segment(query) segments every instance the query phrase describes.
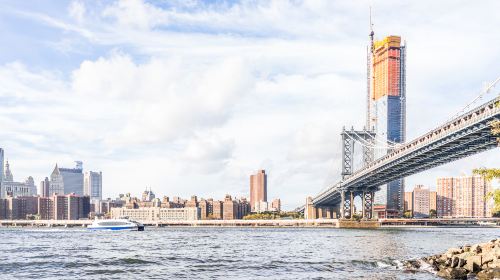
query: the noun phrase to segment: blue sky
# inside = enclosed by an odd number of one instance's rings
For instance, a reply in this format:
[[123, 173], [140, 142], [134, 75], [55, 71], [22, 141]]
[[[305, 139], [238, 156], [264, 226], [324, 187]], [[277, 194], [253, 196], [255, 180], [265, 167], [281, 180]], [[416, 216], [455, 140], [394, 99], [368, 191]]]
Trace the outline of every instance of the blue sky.
[[[408, 45], [407, 78], [408, 138], [412, 139], [446, 120], [476, 96], [485, 84], [500, 76], [498, 1], [471, 2], [467, 1], [262, 1], [130, 1], [3, 1], [0, 5], [0, 107], [0, 136], [16, 180], [22, 180], [31, 174], [37, 182], [49, 175], [56, 162], [61, 166], [71, 167], [74, 160], [83, 160], [85, 170], [101, 170], [104, 174], [104, 195], [109, 198], [128, 191], [137, 195], [148, 186], [159, 194], [221, 198], [227, 193], [239, 196], [248, 195], [249, 175], [262, 167], [269, 172], [269, 198], [281, 197], [285, 206], [291, 208], [302, 203], [307, 195], [313, 195], [340, 178], [340, 132], [343, 126], [362, 126], [364, 122], [366, 49], [368, 30], [368, 9], [372, 5], [376, 37], [394, 34], [401, 35]], [[409, 177], [407, 181], [408, 190], [418, 183], [434, 188], [437, 176], [460, 176], [479, 166], [499, 166], [498, 149]], [[484, 98], [489, 99], [500, 92], [498, 88]]]

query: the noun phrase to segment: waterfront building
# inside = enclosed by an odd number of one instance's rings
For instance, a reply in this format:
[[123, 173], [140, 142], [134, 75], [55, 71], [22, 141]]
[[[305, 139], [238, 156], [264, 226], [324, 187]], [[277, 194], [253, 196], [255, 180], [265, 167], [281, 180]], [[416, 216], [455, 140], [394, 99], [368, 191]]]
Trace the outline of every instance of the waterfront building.
[[213, 219], [213, 210], [214, 202], [212, 198], [210, 198], [206, 200], [205, 199], [201, 199], [198, 205], [199, 205], [200, 211], [200, 215], [202, 220], [211, 219]]
[[279, 212], [281, 212], [281, 200], [278, 198], [272, 201], [271, 207], [272, 211]]
[[1, 147], [0, 149], [0, 191], [1, 189], [1, 183], [3, 182], [4, 176], [4, 151]]
[[32, 196], [20, 197], [16, 197], [10, 196], [0, 200], [0, 219], [12, 219], [10, 220], [19, 219], [27, 219], [28, 216], [33, 216], [37, 214], [38, 206], [37, 207], [38, 200], [37, 202], [37, 197]]
[[198, 201], [197, 196], [193, 195], [190, 200], [185, 203], [185, 207], [198, 207]]
[[133, 220], [144, 221], [184, 221], [199, 220], [200, 212], [199, 208], [195, 207], [177, 208], [146, 207], [142, 208], [134, 209], [123, 208], [111, 208], [111, 217], [114, 218], [128, 217]]
[[180, 203], [176, 202], [170, 200], [168, 196], [164, 196], [161, 202], [161, 207], [166, 208], [180, 208], [184, 207], [184, 203]]
[[15, 182], [13, 175], [10, 169], [10, 165], [8, 160], [5, 165], [5, 173], [3, 176], [3, 180], [1, 183], [0, 194], [0, 198], [6, 198], [9, 196], [15, 197], [22, 196], [33, 196], [37, 194], [36, 186], [32, 177], [30, 175], [25, 182]]
[[404, 212], [411, 211], [409, 212], [413, 213], [413, 192], [405, 192], [404, 195]]
[[430, 207], [430, 194], [429, 189], [421, 185], [416, 185], [413, 191], [413, 217], [418, 218], [425, 218], [429, 217]]
[[124, 207], [125, 205], [125, 201], [119, 199], [113, 200], [112, 200], [108, 198], [107, 200], [91, 200], [91, 212], [93, 212], [97, 214], [106, 214], [110, 213], [111, 209], [114, 208]]
[[40, 184], [39, 195], [42, 197], [49, 197], [50, 195], [50, 182], [48, 178], [49, 177], [45, 177], [44, 181], [41, 181]]
[[50, 197], [38, 197], [37, 200], [37, 213], [40, 219], [69, 220], [87, 219], [89, 217], [90, 209], [90, 198], [87, 196], [79, 196], [75, 194], [61, 195], [57, 195], [55, 194]]
[[219, 220], [223, 219], [223, 202], [221, 201], [213, 201], [213, 208], [212, 206], [213, 212], [213, 219], [215, 219]]
[[223, 204], [223, 219], [225, 220], [229, 220], [238, 219], [238, 203], [237, 201], [232, 199], [231, 195], [226, 195]]
[[491, 191], [491, 183], [484, 180], [483, 176], [472, 176], [468, 177], [465, 176], [457, 178], [438, 178], [437, 183], [437, 213], [438, 217], [491, 217], [491, 211], [490, 206], [485, 195]]
[[250, 203], [252, 208], [252, 212], [255, 208], [256, 204], [262, 201], [267, 203], [267, 175], [264, 170], [258, 170], [256, 174], [250, 176]]
[[373, 207], [374, 217], [374, 218], [379, 219], [383, 219], [387, 218], [387, 214], [386, 207], [385, 205], [376, 205]]
[[437, 192], [435, 191], [430, 191], [430, 200], [429, 205], [430, 209], [436, 211], [437, 209]]
[[75, 161], [76, 165], [75, 168], [59, 168], [59, 172], [63, 180], [63, 184], [64, 194], [69, 194], [73, 193], [79, 196], [84, 196], [83, 181], [83, 165], [81, 161]]
[[[374, 42], [372, 30], [371, 37], [371, 45], [368, 55], [368, 75], [367, 118], [366, 127], [375, 131], [377, 138], [390, 144], [395, 143], [404, 143], [406, 135], [406, 73], [405, 69], [406, 59], [406, 47], [402, 44], [400, 36], [387, 36], [382, 40]], [[397, 179], [380, 188], [385, 195], [386, 212], [389, 217], [397, 217], [402, 216], [404, 208], [404, 179]], [[389, 152], [390, 148], [385, 149], [377, 149], [375, 156], [377, 158], [382, 156]]]
[[0, 220], [3, 220], [7, 219], [7, 207], [8, 209], [7, 203], [7, 199], [0, 198]]
[[102, 200], [102, 172], [97, 172], [89, 171], [84, 173], [84, 194], [85, 196], [89, 196], [91, 200]]
[[37, 205], [38, 207], [37, 212], [41, 220], [53, 220], [54, 218], [54, 200], [50, 197], [37, 197]]
[[247, 215], [251, 213], [251, 206], [249, 201], [245, 197], [241, 197], [239, 201], [238, 202], [238, 219], [241, 219]]

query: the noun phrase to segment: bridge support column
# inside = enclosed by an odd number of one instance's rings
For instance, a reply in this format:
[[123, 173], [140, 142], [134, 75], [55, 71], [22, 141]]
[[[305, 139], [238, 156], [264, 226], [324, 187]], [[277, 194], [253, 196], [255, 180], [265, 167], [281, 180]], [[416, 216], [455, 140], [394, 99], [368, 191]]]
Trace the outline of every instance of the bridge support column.
[[352, 219], [353, 217], [353, 210], [354, 212], [353, 202], [354, 198], [353, 197], [353, 193], [350, 191], [342, 191], [341, 194], [341, 203], [340, 207], [341, 217], [343, 219]]
[[352, 190], [350, 193], [350, 209], [351, 213], [350, 215], [350, 219], [353, 219], [355, 214], [354, 200], [355, 194]]
[[374, 196], [374, 192], [372, 191], [364, 191], [362, 195], [362, 206], [363, 218], [366, 219], [372, 219], [373, 217], [373, 212]]
[[332, 219], [332, 209], [331, 207], [327, 207], [326, 210], [326, 218], [328, 219]]
[[312, 199], [313, 198], [309, 197], [306, 200], [306, 206], [304, 211], [305, 219], [316, 219], [317, 217], [317, 208], [313, 206]]

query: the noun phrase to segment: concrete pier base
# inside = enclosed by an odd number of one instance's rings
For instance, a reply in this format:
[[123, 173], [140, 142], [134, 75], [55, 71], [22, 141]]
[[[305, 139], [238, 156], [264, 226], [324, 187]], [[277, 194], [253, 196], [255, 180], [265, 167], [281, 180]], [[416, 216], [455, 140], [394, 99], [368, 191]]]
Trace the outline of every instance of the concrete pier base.
[[380, 226], [380, 222], [376, 220], [362, 220], [358, 221], [349, 219], [339, 219], [337, 225], [338, 228], [372, 228], [370, 229], [379, 228]]

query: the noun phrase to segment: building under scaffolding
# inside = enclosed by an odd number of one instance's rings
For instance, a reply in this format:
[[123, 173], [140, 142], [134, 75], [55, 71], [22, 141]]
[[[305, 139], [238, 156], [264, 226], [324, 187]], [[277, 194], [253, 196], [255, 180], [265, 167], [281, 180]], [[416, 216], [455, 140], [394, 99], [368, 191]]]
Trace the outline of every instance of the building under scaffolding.
[[[406, 46], [401, 43], [401, 37], [397, 36], [388, 36], [379, 41], [373, 41], [373, 30], [370, 35], [371, 39], [371, 45], [368, 51], [367, 62], [367, 79], [367, 128], [375, 130], [376, 138], [386, 140], [388, 149], [375, 149], [375, 158], [378, 158], [390, 151], [390, 146], [396, 143], [404, 143], [406, 135], [406, 73], [405, 69], [406, 55]], [[385, 198], [388, 216], [401, 216], [403, 211], [404, 179], [399, 179], [381, 187], [381, 195], [376, 196], [380, 198]], [[382, 194], [386, 191], [386, 195]]]

